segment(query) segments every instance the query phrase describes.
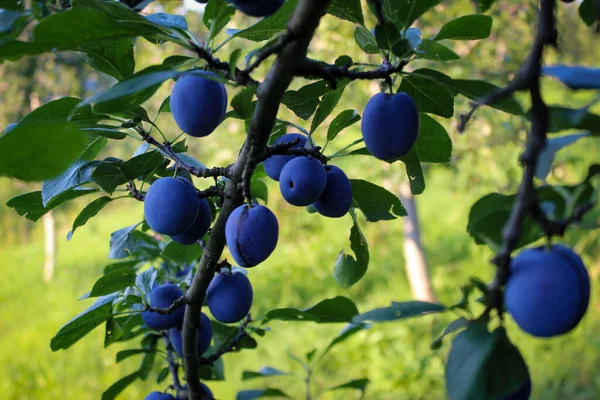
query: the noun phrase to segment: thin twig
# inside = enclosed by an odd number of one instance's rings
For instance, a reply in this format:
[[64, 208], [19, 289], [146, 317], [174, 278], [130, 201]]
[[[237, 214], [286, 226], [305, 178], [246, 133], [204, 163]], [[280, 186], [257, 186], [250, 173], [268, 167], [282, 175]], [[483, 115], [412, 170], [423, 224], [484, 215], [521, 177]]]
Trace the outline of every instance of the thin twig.
[[167, 315], [171, 314], [181, 306], [188, 304], [188, 299], [186, 295], [185, 295], [175, 300], [174, 300], [171, 306], [164, 308], [158, 307], [148, 306], [142, 311], [148, 311], [163, 315]]
[[243, 323], [239, 326], [237, 335], [224, 347], [216, 353], [208, 357], [204, 358], [201, 357], [199, 361], [201, 365], [212, 365], [226, 353], [233, 352], [239, 350], [239, 345], [240, 341], [249, 335], [246, 330], [252, 321], [251, 315], [249, 313], [245, 319]]
[[176, 361], [175, 357], [170, 349], [171, 342], [168, 334], [163, 332], [163, 337], [166, 349], [167, 356], [167, 360], [173, 383], [173, 387], [178, 393], [182, 388], [178, 373], [179, 365]]

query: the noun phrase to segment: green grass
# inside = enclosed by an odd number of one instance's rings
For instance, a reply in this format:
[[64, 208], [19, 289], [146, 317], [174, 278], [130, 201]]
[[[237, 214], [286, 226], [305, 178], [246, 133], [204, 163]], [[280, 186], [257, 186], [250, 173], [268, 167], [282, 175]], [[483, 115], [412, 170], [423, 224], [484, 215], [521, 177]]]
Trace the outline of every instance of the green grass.
[[[89, 305], [89, 301], [78, 301], [100, 275], [107, 260], [109, 234], [116, 229], [139, 221], [142, 214], [140, 204], [121, 203], [112, 206], [75, 234], [71, 243], [63, 239], [69, 228], [65, 217], [59, 233], [58, 262], [55, 279], [47, 285], [41, 281], [43, 248], [40, 240], [20, 246], [0, 248], [4, 276], [0, 284], [0, 358], [0, 391], [3, 399], [98, 399], [103, 391], [120, 377], [136, 370], [140, 359], [133, 358], [115, 365], [115, 355], [122, 345], [103, 348], [103, 329], [99, 328], [66, 351], [50, 352], [49, 341], [61, 325]], [[269, 261], [249, 271], [255, 290], [254, 314], [259, 315], [275, 307], [307, 307], [325, 298], [341, 295], [352, 297], [362, 311], [411, 298], [410, 291], [404, 272], [401, 220], [372, 224], [362, 223], [370, 245], [371, 263], [366, 278], [350, 290], [339, 289], [331, 273], [338, 251], [348, 247], [350, 219], [328, 220], [287, 206], [272, 183], [270, 205], [279, 217], [281, 229], [280, 244]], [[445, 399], [443, 367], [449, 344], [448, 338], [442, 350], [434, 352], [429, 349], [430, 341], [437, 336], [452, 316], [445, 315], [376, 326], [359, 334], [333, 350], [315, 374], [314, 391], [318, 392], [349, 380], [367, 377], [371, 382], [366, 399]], [[492, 252], [473, 243], [464, 230], [469, 207], [485, 191], [482, 187], [468, 192], [452, 189], [452, 172], [438, 168], [428, 182], [428, 190], [419, 199], [424, 241], [436, 291], [442, 302], [451, 304], [459, 299], [458, 287], [473, 275], [489, 280], [493, 272], [488, 261]], [[600, 395], [600, 380], [595, 372], [599, 370], [600, 329], [598, 289], [595, 285], [588, 315], [572, 334], [550, 340], [538, 340], [524, 335], [509, 321], [509, 333], [523, 352], [532, 372], [535, 399], [597, 399]], [[265, 386], [260, 380], [241, 382], [241, 372], [269, 366], [302, 375], [302, 369], [286, 353], [292, 353], [300, 357], [315, 348], [324, 348], [343, 326], [322, 326], [310, 323], [273, 322], [266, 337], [261, 339], [257, 350], [225, 356], [227, 381], [209, 384], [219, 399], [234, 399], [238, 390]], [[155, 385], [155, 372], [147, 382], [137, 381], [122, 394], [122, 399], [142, 399], [151, 390], [164, 389], [166, 385]], [[269, 386], [282, 388], [295, 398], [303, 398], [303, 382], [292, 377], [267, 379]], [[565, 239], [569, 244], [598, 250], [598, 237], [575, 234]], [[323, 395], [322, 399], [359, 399], [358, 392], [339, 391]], [[599, 260], [584, 254], [592, 275], [597, 277]]]

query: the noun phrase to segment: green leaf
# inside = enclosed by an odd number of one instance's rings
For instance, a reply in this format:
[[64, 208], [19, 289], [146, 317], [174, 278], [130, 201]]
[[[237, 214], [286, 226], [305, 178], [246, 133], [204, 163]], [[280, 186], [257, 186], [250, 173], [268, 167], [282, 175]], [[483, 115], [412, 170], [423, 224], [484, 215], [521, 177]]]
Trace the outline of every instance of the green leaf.
[[543, 149], [538, 155], [535, 173], [536, 178], [542, 180], [546, 179], [551, 170], [556, 153], [564, 148], [573, 144], [582, 138], [590, 136], [592, 135], [588, 132], [581, 133], [573, 134], [549, 138], [544, 145]]
[[128, 135], [124, 132], [120, 131], [120, 127], [116, 127], [112, 128], [107, 126], [105, 127], [85, 128], [81, 130], [87, 133], [97, 135], [105, 138], [117, 140], [124, 140]]
[[438, 163], [445, 163], [451, 161], [452, 149], [452, 142], [445, 128], [434, 119], [427, 114], [421, 113], [419, 123], [419, 133], [414, 148], [421, 162]]
[[350, 322], [358, 313], [356, 306], [351, 300], [345, 297], [338, 296], [332, 299], [325, 300], [312, 307], [302, 310], [291, 308], [285, 308], [272, 310], [266, 314], [266, 320], [296, 321], [310, 321], [320, 323], [333, 323]]
[[262, 181], [261, 180], [253, 179], [251, 182], [251, 193], [253, 198], [259, 199], [263, 200], [266, 205], [268, 202], [268, 188], [266, 184]]
[[383, 8], [384, 14], [389, 20], [393, 21], [397, 28], [410, 27], [413, 23], [416, 20], [426, 12], [441, 2], [441, 0], [383, 0]]
[[550, 120], [549, 132], [554, 133], [566, 130], [574, 129], [590, 131], [594, 136], [600, 135], [600, 115], [589, 113], [587, 107], [582, 109], [574, 109], [557, 106], [549, 106]]
[[396, 44], [401, 41], [401, 37], [399, 32], [397, 28], [394, 24], [390, 22], [386, 22], [385, 24], [378, 24], [375, 28], [375, 37], [378, 47], [383, 50], [391, 51]]
[[117, 293], [112, 295], [101, 297], [89, 308], [78, 315], [64, 325], [52, 339], [50, 345], [52, 351], [68, 348], [91, 331], [109, 318], [113, 300], [117, 299]]
[[78, 188], [74, 188], [62, 193], [56, 197], [45, 206], [43, 204], [41, 191], [37, 191], [23, 194], [16, 197], [10, 200], [6, 203], [7, 206], [15, 209], [19, 215], [21, 215], [32, 221], [37, 221], [44, 215], [51, 210], [66, 202], [82, 196], [98, 192], [96, 189]]
[[138, 274], [136, 280], [136, 286], [143, 290], [145, 294], [149, 294], [154, 285], [158, 272], [154, 267], [151, 267]]
[[290, 375], [290, 374], [271, 367], [262, 367], [258, 372], [250, 371], [243, 371], [242, 376], [242, 381], [258, 378], [262, 378], [276, 376], [281, 376]]
[[207, 38], [207, 42], [216, 37], [227, 24], [235, 13], [235, 8], [228, 2], [224, 0], [210, 0], [206, 6], [203, 17], [204, 24], [209, 30], [209, 34]]
[[325, 355], [329, 353], [329, 351], [337, 345], [343, 342], [357, 333], [369, 327], [368, 325], [360, 324], [348, 324], [332, 342], [328, 346], [319, 356], [319, 359], [323, 359]]
[[436, 350], [441, 348], [443, 341], [444, 337], [450, 334], [466, 328], [470, 325], [470, 321], [462, 317], [461, 317], [451, 322], [449, 325], [448, 325], [440, 336], [432, 342], [431, 346], [432, 350]]
[[460, 59], [460, 56], [454, 52], [454, 51], [438, 42], [428, 39], [424, 39], [418, 47], [417, 58], [419, 58], [436, 61], [451, 61]]
[[442, 27], [440, 31], [434, 39], [437, 41], [446, 39], [455, 40], [475, 40], [487, 38], [490, 35], [493, 21], [491, 16], [479, 15], [470, 15], [461, 17], [447, 23]]
[[109, 197], [106, 196], [96, 199], [85, 207], [76, 218], [73, 224], [72, 230], [67, 234], [67, 240], [71, 240], [74, 233], [77, 228], [83, 226], [93, 217], [97, 215], [97, 213], [113, 200]]
[[219, 358], [212, 366], [204, 365], [200, 366], [199, 371], [199, 375], [200, 379], [204, 380], [217, 381], [221, 381], [225, 380], [225, 370], [223, 358]]
[[158, 374], [156, 383], [160, 383], [164, 381], [169, 375], [170, 371], [169, 367], [165, 367]]
[[140, 373], [141, 372], [137, 371], [133, 373], [122, 378], [109, 387], [102, 395], [102, 400], [113, 400], [124, 390], [136, 380], [140, 377]]
[[189, 245], [183, 245], [172, 240], [164, 249], [161, 254], [161, 256], [179, 264], [190, 263], [197, 260], [201, 257], [203, 253], [202, 248], [199, 244]]
[[84, 150], [86, 141], [84, 136], [74, 123], [47, 121], [42, 120], [34, 121], [26, 117], [13, 129], [0, 137], [0, 176], [5, 176], [27, 181], [39, 181], [57, 176], [73, 162]]
[[337, 88], [326, 93], [323, 97], [317, 109], [314, 117], [312, 121], [310, 132], [314, 132], [325, 120], [333, 111], [341, 98], [345, 88], [350, 82], [347, 78], [338, 82]]
[[353, 323], [357, 324], [369, 321], [374, 322], [383, 322], [394, 321], [427, 315], [434, 313], [438, 313], [446, 311], [446, 307], [440, 304], [417, 301], [409, 301], [407, 302], [392, 302], [391, 306], [372, 310], [356, 316], [353, 319]]
[[283, 97], [282, 103], [295, 113], [298, 117], [307, 120], [313, 115], [320, 102], [320, 98], [329, 91], [329, 87], [325, 81], [318, 81], [302, 87], [298, 91], [288, 90]]
[[264, 389], [248, 390], [241, 391], [237, 393], [236, 400], [252, 400], [260, 398], [273, 397], [292, 399], [287, 394], [280, 390], [271, 388]]
[[46, 206], [57, 196], [66, 191], [84, 184], [91, 182], [92, 174], [93, 169], [98, 165], [98, 161], [88, 161], [78, 160], [57, 177], [44, 181], [42, 188], [42, 193], [43, 205]]
[[96, 167], [92, 173], [92, 180], [99, 185], [102, 189], [108, 193], [112, 193], [118, 186], [126, 183], [129, 179], [125, 175], [121, 166], [117, 163], [103, 161], [99, 164]]
[[406, 166], [407, 177], [408, 177], [412, 194], [417, 195], [423, 193], [425, 189], [425, 183], [424, 176], [419, 157], [415, 148], [413, 148], [408, 154], [400, 159]]
[[392, 220], [399, 216], [406, 216], [407, 213], [398, 197], [390, 192], [386, 189], [364, 180], [350, 179], [354, 201], [369, 222], [377, 222], [383, 220]]
[[297, 4], [297, 0], [287, 0], [277, 12], [270, 16], [265, 18], [248, 28], [235, 33], [234, 36], [244, 38], [256, 42], [258, 42], [270, 39], [278, 33], [286, 29], [287, 24]]
[[442, 73], [428, 69], [418, 69], [403, 78], [398, 91], [407, 93], [415, 102], [420, 112], [432, 113], [447, 118], [451, 118], [454, 114], [454, 94], [443, 81], [451, 79]]
[[342, 251], [337, 258], [334, 269], [334, 276], [338, 284], [344, 288], [349, 288], [361, 280], [366, 273], [368, 268], [370, 258], [368, 244], [359, 226], [355, 215], [353, 214], [354, 223], [351, 229], [350, 238], [351, 248], [354, 253], [355, 258], [350, 255], [346, 254]]
[[83, 298], [104, 296], [121, 290], [134, 285], [136, 280], [136, 271], [132, 268], [121, 268], [102, 276], [94, 285], [88, 296]]
[[138, 248], [140, 244], [138, 239], [132, 234], [139, 223], [116, 231], [111, 234], [110, 241], [110, 246], [109, 259], [119, 259], [126, 258]]
[[51, 51], [79, 50], [82, 46], [100, 42], [140, 36], [152, 37], [158, 35], [163, 39], [168, 40], [168, 36], [163, 34], [162, 30], [132, 10], [122, 4], [115, 2], [105, 2], [98, 0], [77, 0], [72, 2], [72, 8], [66, 11], [53, 14], [41, 21], [33, 30], [33, 40], [29, 42], [13, 40], [0, 44], [0, 63], [7, 59], [14, 60], [26, 55], [36, 55]]
[[360, 0], [333, 0], [330, 5], [328, 9], [328, 13], [333, 15], [341, 19], [356, 23], [363, 25], [364, 21]]
[[148, 353], [150, 351], [147, 349], [129, 349], [127, 350], [119, 351], [116, 356], [116, 363], [119, 363], [124, 360], [131, 357], [136, 355]]
[[354, 389], [359, 390], [363, 392], [367, 389], [366, 388], [370, 382], [369, 379], [364, 378], [364, 379], [353, 380], [344, 384], [339, 385], [328, 389], [330, 391], [344, 389]]
[[[486, 81], [476, 80], [453, 79], [446, 83], [459, 93], [468, 98], [475, 101], [480, 99], [498, 90], [498, 87]], [[524, 111], [518, 101], [514, 97], [509, 96], [491, 105], [494, 108], [515, 115], [523, 115]]]
[[477, 0], [479, 4], [480, 9], [479, 11], [483, 13], [484, 12], [488, 11], [491, 7], [496, 1], [497, 0]]
[[86, 144], [84, 150], [79, 158], [83, 160], [92, 160], [97, 157], [99, 153], [103, 150], [106, 145], [108, 141], [107, 138], [97, 135], [91, 132], [87, 133], [86, 131], [85, 135], [86, 139]]
[[232, 76], [235, 76], [236, 72], [237, 65], [240, 57], [242, 53], [242, 49], [239, 48], [232, 51], [229, 60], [229, 66], [230, 70], [229, 71]]
[[360, 121], [361, 119], [360, 115], [354, 110], [344, 110], [334, 118], [329, 127], [327, 135], [327, 140], [330, 141], [334, 140], [341, 131]]
[[597, 0], [583, 0], [579, 7], [579, 14], [581, 18], [585, 23], [585, 24], [589, 26], [593, 26], [600, 18], [600, 6]]
[[143, 347], [149, 350], [143, 356], [139, 370], [140, 376], [141, 379], [146, 380], [149, 376], [152, 371], [156, 357], [156, 351], [158, 340], [161, 337], [157, 335], [152, 335], [146, 337], [142, 342]]
[[180, 71], [170, 69], [163, 65], [155, 65], [147, 68], [136, 73], [129, 78], [118, 83], [114, 86], [81, 102], [77, 107], [82, 107], [88, 105], [94, 105], [94, 111], [102, 113], [111, 113], [133, 109], [152, 97], [152, 96], [165, 81], [169, 79], [174, 79], [181, 75]]
[[121, 170], [128, 180], [132, 180], [145, 174], [153, 171], [162, 165], [165, 160], [159, 151], [152, 151], [134, 157], [126, 162], [124, 164]]
[[156, 25], [165, 28], [171, 28], [183, 30], [187, 30], [189, 29], [186, 21], [184, 17], [180, 15], [176, 15], [164, 13], [155, 13], [144, 16], [146, 19]]
[[112, 76], [120, 81], [130, 77], [134, 73], [135, 63], [133, 49], [133, 42], [131, 38], [125, 38], [116, 40], [104, 41], [97, 43], [91, 43], [81, 48], [85, 57], [85, 61], [93, 68], [98, 71]]
[[246, 120], [251, 119], [254, 112], [255, 106], [253, 99], [256, 91], [256, 87], [252, 86], [243, 89], [235, 96], [231, 102], [232, 107], [240, 118]]
[[356, 26], [354, 33], [354, 38], [359, 47], [367, 54], [379, 54], [379, 49], [377, 43], [374, 36], [367, 29], [362, 26]]

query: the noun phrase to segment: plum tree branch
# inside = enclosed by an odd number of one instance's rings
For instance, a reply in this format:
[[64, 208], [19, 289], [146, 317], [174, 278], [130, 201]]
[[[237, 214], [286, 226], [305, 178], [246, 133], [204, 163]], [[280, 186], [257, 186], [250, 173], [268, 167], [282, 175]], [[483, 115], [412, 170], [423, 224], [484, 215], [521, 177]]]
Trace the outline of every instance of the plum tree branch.
[[153, 307], [148, 305], [143, 311], [149, 311], [157, 313], [157, 314], [166, 315], [172, 314], [175, 310], [184, 305], [188, 303], [188, 299], [186, 295], [185, 295], [173, 301], [173, 303], [168, 307], [163, 308], [159, 307]]
[[381, 67], [373, 70], [364, 71], [358, 70], [350, 70], [350, 65], [338, 66], [307, 58], [293, 69], [296, 76], [308, 78], [315, 77], [319, 77], [330, 82], [332, 89], [336, 87], [337, 80], [347, 78], [351, 80], [367, 80], [388, 79], [392, 75], [403, 71], [404, 67], [408, 64], [409, 60], [401, 60], [399, 64], [395, 66], [385, 62]]
[[212, 229], [210, 238], [188, 292], [189, 303], [186, 309], [183, 327], [183, 347], [186, 377], [189, 388], [189, 399], [200, 400], [203, 394], [198, 376], [200, 362], [197, 352], [197, 338], [202, 305], [208, 286], [214, 275], [215, 268], [222, 254], [225, 244], [225, 225], [230, 213], [244, 201], [243, 192], [249, 192], [250, 179], [259, 160], [263, 159], [269, 138], [283, 95], [294, 77], [293, 68], [305, 59], [308, 46], [317, 27], [331, 0], [300, 0], [288, 24], [288, 29], [296, 39], [283, 45], [272, 67], [264, 80], [257, 88], [257, 105], [250, 126], [247, 139], [241, 150], [237, 160], [229, 170], [229, 181], [225, 188], [225, 195], [220, 214]]
[[239, 326], [237, 335], [224, 347], [216, 353], [208, 357], [199, 359], [199, 363], [202, 365], [212, 365], [225, 354], [231, 352], [236, 351], [241, 340], [246, 337], [249, 336], [246, 330], [252, 321], [251, 315], [248, 314], [243, 323]]
[[[486, 312], [496, 307], [501, 318], [503, 310], [503, 289], [509, 276], [510, 268], [511, 253], [517, 246], [522, 234], [524, 222], [527, 216], [532, 216], [539, 207], [534, 180], [538, 157], [546, 142], [549, 119], [549, 111], [541, 95], [540, 86], [541, 65], [543, 60], [544, 49], [548, 45], [556, 45], [557, 33], [554, 15], [556, 5], [554, 0], [541, 0], [536, 34], [531, 51], [525, 63], [519, 70], [515, 78], [508, 87], [500, 90], [476, 104], [491, 104], [518, 90], [529, 90], [532, 105], [531, 112], [531, 130], [528, 135], [524, 151], [519, 159], [524, 167], [520, 186], [508, 220], [502, 229], [502, 246], [491, 261], [497, 266], [494, 281], [490, 285], [489, 300]], [[464, 123], [469, 120], [465, 118]]]

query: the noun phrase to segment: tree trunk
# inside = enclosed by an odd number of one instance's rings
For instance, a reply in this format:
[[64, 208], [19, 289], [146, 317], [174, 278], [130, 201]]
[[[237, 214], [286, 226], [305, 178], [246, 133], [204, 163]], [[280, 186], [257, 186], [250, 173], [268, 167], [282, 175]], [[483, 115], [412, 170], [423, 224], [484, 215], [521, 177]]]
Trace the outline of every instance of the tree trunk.
[[404, 226], [404, 235], [403, 250], [405, 261], [405, 266], [411, 289], [413, 296], [416, 300], [431, 302], [436, 302], [436, 300], [429, 276], [428, 269], [423, 247], [421, 243], [419, 222], [415, 200], [411, 192], [409, 182], [402, 182], [399, 187], [400, 199], [408, 213], [407, 217], [403, 218]]
[[45, 244], [45, 259], [43, 267], [43, 278], [44, 282], [48, 282], [52, 279], [54, 271], [55, 263], [56, 250], [56, 246], [55, 223], [52, 211], [50, 211], [43, 216], [43, 220]]

